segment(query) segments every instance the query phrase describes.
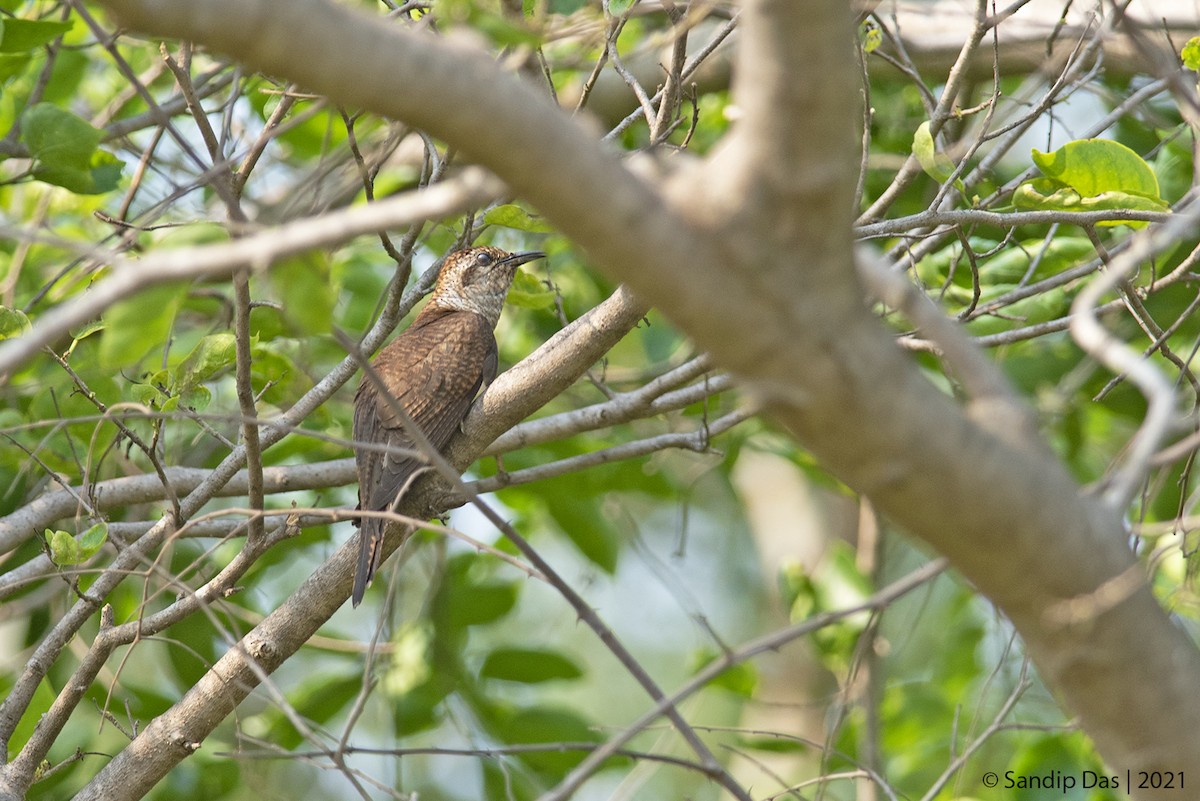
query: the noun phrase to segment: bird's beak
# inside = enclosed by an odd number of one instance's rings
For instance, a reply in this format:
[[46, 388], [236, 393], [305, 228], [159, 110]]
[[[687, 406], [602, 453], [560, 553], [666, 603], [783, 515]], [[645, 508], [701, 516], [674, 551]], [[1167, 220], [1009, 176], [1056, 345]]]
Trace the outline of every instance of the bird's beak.
[[537, 259], [544, 258], [546, 254], [540, 251], [527, 251], [512, 254], [504, 260], [505, 265], [510, 265], [515, 269], [523, 264]]

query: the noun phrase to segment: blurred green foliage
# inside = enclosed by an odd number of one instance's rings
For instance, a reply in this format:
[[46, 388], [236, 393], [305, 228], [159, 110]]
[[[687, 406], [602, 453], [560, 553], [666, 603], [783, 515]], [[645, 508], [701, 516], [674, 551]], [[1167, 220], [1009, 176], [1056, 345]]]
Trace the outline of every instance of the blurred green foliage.
[[[153, 799], [344, 798], [349, 790], [340, 774], [295, 757], [329, 747], [353, 723], [350, 745], [401, 752], [351, 754], [356, 767], [422, 799], [535, 798], [648, 707], [644, 693], [555, 592], [497, 558], [429, 531], [412, 538], [400, 573], [383, 572], [362, 611], [343, 612], [151, 793]], [[792, 673], [754, 661], [734, 664], [685, 704], [705, 738], [754, 762], [781, 758], [789, 782], [873, 765], [901, 797], [921, 797], [964, 749], [988, 734], [935, 798], [1025, 801], [1039, 796], [982, 787], [982, 773], [1100, 770], [1096, 754], [1038, 683], [1007, 624], [967, 586], [945, 576], [878, 614], [846, 615], [778, 654]], [[830, 506], [853, 501], [806, 453], [768, 423], [755, 419], [716, 441], [708, 454], [666, 452], [504, 489], [491, 501], [571, 579], [668, 692], [757, 634], [855, 605], [927, 557], [887, 530], [872, 569], [854, 543], [834, 539], [814, 565], [788, 561], [763, 573], [738, 472], [743, 456], [765, 456], [786, 465]], [[113, 128], [150, 112], [76, 13], [50, 4], [9, 0], [0, 41], [0, 126], [8, 135], [0, 209], [54, 236], [0, 240], [0, 339], [17, 336], [57, 304], [81, 294], [111, 269], [97, 248], [121, 248], [127, 255], [225, 240], [219, 198], [187, 158], [199, 137], [158, 145], [150, 122], [118, 135]], [[160, 464], [212, 469], [238, 438], [232, 292], [225, 281], [162, 284], [123, 300], [10, 378], [0, 410], [0, 513], [9, 514], [46, 489], [156, 471], [129, 433], [151, 444]], [[66, 798], [90, 779], [137, 729], [175, 703], [236, 639], [279, 604], [352, 530], [342, 524], [313, 526], [266, 553], [229, 598], [124, 651], [70, 719], [31, 798]], [[395, 268], [372, 237], [293, 258], [251, 279], [252, 382], [263, 418], [288, 408], [345, 357], [330, 330], [361, 332], [371, 325]], [[999, 336], [1064, 318], [1080, 283], [1059, 278], [1097, 258], [1093, 238], [1070, 225], [1025, 225], [1014, 231], [979, 223], [915, 257], [911, 273], [973, 336]], [[1145, 412], [1141, 396], [1085, 359], [1063, 330], [1004, 341], [991, 352], [1040, 414], [1045, 436], [1081, 481], [1102, 481]], [[518, 280], [499, 333], [502, 365], [515, 363], [614, 289], [533, 210], [516, 201], [489, 209], [479, 220], [483, 241], [550, 254]], [[915, 152], [926, 172], [900, 193], [887, 216], [921, 213], [954, 165], [930, 130], [925, 98], [912, 83], [873, 74], [864, 208], [887, 189], [903, 160]], [[1045, 175], [1085, 196], [1112, 191], [1175, 201], [1192, 185], [1191, 139], [1175, 109], [1130, 109], [1104, 153], [1125, 159], [1108, 184], [1081, 191], [1071, 169]], [[349, 138], [341, 112], [301, 99], [247, 186], [246, 201], [268, 218], [309, 197], [304, 180], [346, 157]], [[56, 529], [28, 539], [8, 557], [17, 566], [48, 552], [56, 564], [84, 567], [15, 592], [4, 617], [16, 653], [27, 656], [93, 575], [87, 561], [112, 538], [80, 509], [78, 534]], [[594, 40], [553, 39], [534, 12], [604, 27], [594, 4], [573, 0], [528, 4], [521, 18], [474, 0], [447, 0], [433, 9], [448, 25], [473, 27], [498, 48], [547, 46], [556, 88], [585, 80], [601, 50]], [[655, 312], [543, 415], [601, 402], [606, 392], [631, 390], [691, 354], [689, 342]], [[473, 476], [514, 471], [676, 430], [695, 430], [737, 402], [724, 395], [653, 420], [622, 424], [481, 461]], [[651, 728], [606, 763], [596, 785], [638, 782], [646, 797], [717, 798], [719, 790], [699, 771], [637, 756], [651, 751], [691, 758], [667, 729]], [[1154, 318], [1170, 322], [1170, 350], [1190, 360], [1199, 336], [1192, 279], [1155, 292], [1156, 281], [1181, 265], [1196, 242], [1186, 240], [1130, 280]], [[349, 388], [308, 416], [300, 430], [263, 454], [268, 466], [348, 457], [352, 392]], [[281, 87], [265, 77], [240, 74], [206, 97], [211, 121], [235, 120], [231, 155], [241, 156], [281, 101]], [[707, 154], [736, 118], [727, 89], [687, 99], [669, 143]], [[1165, 524], [1191, 512], [1196, 485], [1190, 461], [1161, 469], [1135, 512], [1136, 525]], [[237, 554], [238, 543], [197, 537], [169, 543], [160, 566], [179, 582], [210, 578]], [[1189, 626], [1197, 610], [1189, 546], [1155, 554], [1155, 590]], [[1031, 148], [963, 185], [962, 209], [1056, 161]], [[175, 599], [169, 586], [140, 575], [125, 581], [107, 598], [119, 623], [162, 609]], [[55, 662], [8, 744], [10, 758], [24, 745], [75, 667], [70, 658]], [[757, 728], [757, 714], [802, 683], [816, 724], [801, 730]], [[646, 49], [668, 29], [660, 14], [629, 15], [616, 42], [622, 52]], [[271, 508], [354, 506], [352, 486], [269, 496]], [[426, 228], [415, 253], [422, 268], [454, 245], [466, 225], [450, 219]], [[158, 75], [158, 43], [123, 38], [120, 53], [134, 74]], [[413, 187], [425, 168], [408, 164], [376, 175], [377, 195]], [[231, 77], [232, 66], [199, 53], [191, 67], [201, 88]], [[364, 150], [387, 140], [387, 122], [359, 116], [353, 134]], [[112, 514], [111, 523], [154, 519], [168, 507], [155, 501]], [[501, 553], [516, 553], [512, 545], [464, 515], [462, 524]], [[1196, 402], [1195, 380], [1160, 353], [1154, 356]], [[639, 149], [649, 137], [644, 122], [628, 127], [615, 144]], [[21, 665], [9, 659], [0, 673], [0, 696], [12, 689]], [[152, 151], [157, 164], [135, 189], [132, 166]], [[133, 227], [111, 226], [93, 212], [114, 215], [126, 200]], [[855, 798], [853, 783], [830, 781], [825, 799]], [[1117, 794], [1082, 790], [1053, 798], [1106, 801]], [[1126, 86], [1100, 75], [1100, 96], [1119, 98]], [[160, 103], [176, 90], [160, 76], [150, 84]], [[1113, 245], [1130, 233], [1116, 225], [1095, 234]], [[1025, 76], [1001, 76], [1001, 94], [1019, 91]], [[1137, 339], [1133, 321], [1113, 318], [1117, 335]], [[119, 432], [104, 413], [135, 409]], [[880, 46], [878, 28], [862, 32], [868, 53]], [[364, 202], [354, 182], [340, 202]], [[1014, 697], [1004, 727], [988, 728]], [[366, 678], [366, 643], [379, 636]], [[612, 2], [618, 16], [635, 4]], [[898, 236], [880, 247], [908, 247]]]

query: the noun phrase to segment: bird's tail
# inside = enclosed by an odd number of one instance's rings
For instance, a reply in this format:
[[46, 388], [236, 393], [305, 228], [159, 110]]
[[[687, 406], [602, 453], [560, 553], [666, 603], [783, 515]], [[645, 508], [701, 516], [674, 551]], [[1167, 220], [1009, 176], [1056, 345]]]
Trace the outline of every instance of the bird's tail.
[[378, 518], [363, 517], [361, 521], [359, 536], [360, 540], [359, 557], [355, 575], [352, 598], [352, 606], [358, 608], [380, 564], [383, 550], [383, 534], [385, 521]]

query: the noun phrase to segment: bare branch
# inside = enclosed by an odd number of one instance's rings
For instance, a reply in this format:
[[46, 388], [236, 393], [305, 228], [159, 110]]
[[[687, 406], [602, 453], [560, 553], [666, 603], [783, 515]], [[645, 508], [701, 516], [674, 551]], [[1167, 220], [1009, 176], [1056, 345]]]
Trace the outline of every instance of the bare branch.
[[[457, 470], [588, 368], [654, 303], [826, 466], [888, 517], [938, 550], [1014, 622], [1047, 684], [1080, 719], [1108, 761], [1133, 770], [1171, 770], [1200, 760], [1193, 732], [1200, 728], [1197, 649], [1159, 608], [1128, 548], [1120, 514], [1084, 494], [1061, 464], [1010, 436], [925, 378], [865, 306], [852, 261], [856, 121], [849, 10], [841, 0], [747, 0], [741, 5], [739, 61], [732, 108], [738, 122], [704, 159], [666, 159], [657, 173], [638, 175], [530, 87], [502, 73], [488, 55], [318, 0], [199, 0], [186, 4], [107, 0], [125, 22], [141, 30], [192, 39], [355, 108], [364, 108], [419, 126], [489, 167], [624, 287], [584, 324], [572, 326], [500, 379], [480, 400], [449, 458]], [[143, 790], [193, 750], [246, 693], [291, 654], [346, 598], [352, 558], [344, 547], [180, 702], [111, 762], [81, 798]], [[1033, 123], [1090, 80], [1101, 38], [1076, 35], [1067, 48], [1070, 61], [1048, 88], [1033, 80], [1008, 107], [1017, 120], [989, 116], [958, 153], [985, 153], [965, 181], [980, 181]], [[0, 733], [9, 736], [53, 661], [127, 570], [145, 570], [169, 534], [164, 521], [130, 546], [46, 636], [0, 709]], [[895, 301], [944, 354], [972, 395], [1011, 401], [1011, 390], [966, 339], [912, 289]], [[926, 223], [934, 230], [866, 228], [878, 236], [902, 234], [900, 249], [913, 264], [955, 236], [970, 249], [971, 226], [1013, 223], [985, 216], [1013, 189], [1010, 183], [960, 217], [938, 217], [955, 194], [942, 184]], [[1148, 365], [1087, 320], [1105, 310], [1105, 276], [1093, 278], [1070, 317], [1003, 332], [1010, 339], [1080, 326], [1087, 347], [1121, 367]], [[1142, 376], [1155, 408], [1119, 478], [1118, 501], [1141, 479], [1170, 410], [1162, 376]], [[141, 285], [106, 285], [128, 275], [124, 262], [111, 278], [35, 321], [37, 336], [69, 330], [67, 311], [89, 317]], [[273, 427], [262, 428], [264, 443], [276, 441], [353, 373], [353, 360], [344, 360]], [[1034, 268], [1002, 299], [982, 297], [977, 273], [967, 318], [1000, 314], [1008, 305], [1052, 286], [1033, 281]], [[247, 459], [239, 446], [179, 506], [184, 517], [194, 513]], [[430, 478], [413, 497], [415, 515], [442, 509], [455, 490]], [[15, 350], [23, 339], [0, 345], [0, 373], [10, 375], [37, 352]], [[393, 291], [385, 315], [361, 347], [368, 352], [390, 329], [399, 294]], [[1091, 261], [1054, 276], [1061, 289], [1099, 269]], [[976, 2], [975, 32], [1003, 22], [1016, 3], [992, 17]], [[949, 123], [957, 88], [950, 87], [935, 110]], [[598, 421], [597, 409], [554, 424], [585, 427]], [[152, 281], [169, 280], [174, 273], [159, 266]], [[229, 264], [195, 274], [227, 275]], [[101, 289], [97, 306], [80, 306]], [[681, 398], [689, 386], [659, 396]], [[438, 87], [436, 104], [423, 85]], [[408, 78], [421, 73], [421, 92]]]
[[677, 409], [719, 393], [731, 387], [733, 383], [729, 376], [722, 375], [707, 379], [685, 390], [670, 391], [675, 387], [710, 369], [708, 359], [702, 355], [635, 390], [620, 394], [601, 403], [520, 424], [501, 436], [484, 451], [484, 455], [494, 455], [588, 431], [594, 430]]
[[[482, 204], [504, 193], [502, 186], [485, 171], [474, 169], [439, 185], [374, 203], [288, 224], [226, 244], [161, 251], [139, 260], [114, 258], [110, 276], [92, 286], [87, 293], [78, 296], [41, 315], [27, 335], [0, 343], [0, 376], [8, 376], [48, 344], [91, 319], [116, 302], [149, 287], [173, 281], [228, 276], [241, 267], [260, 270], [289, 255], [342, 243], [360, 235], [446, 216]], [[7, 236], [11, 230], [0, 229]]]
[[671, 448], [685, 449], [700, 453], [708, 450], [712, 439], [753, 416], [756, 412], [752, 407], [730, 413], [702, 426], [694, 432], [664, 434], [618, 445], [482, 480], [469, 485], [473, 491], [484, 492], [545, 479], [620, 460], [635, 458]]
[[[294, 594], [227, 653], [177, 705], [147, 726], [133, 743], [105, 767], [79, 798], [137, 797], [194, 750], [193, 744], [203, 739], [260, 680], [296, 651], [349, 597], [353, 569], [357, 559], [357, 542], [351, 539], [311, 575]], [[464, 426], [464, 433], [453, 441], [448, 460], [458, 469], [464, 469], [497, 434], [492, 432], [505, 429], [568, 386], [642, 318], [646, 310], [622, 289], [562, 330], [527, 359], [498, 377], [474, 408]], [[414, 491], [411, 506], [419, 507], [413, 516], [427, 518], [447, 507], [425, 514], [434, 498], [452, 494], [428, 479]], [[138, 548], [157, 548], [156, 537], [146, 536], [138, 541]], [[385, 556], [399, 544], [395, 536], [385, 544]], [[23, 695], [7, 704], [28, 703]], [[0, 723], [4, 722], [4, 707], [0, 706]], [[273, 429], [266, 430], [264, 440], [269, 440]]]
[[1030, 409], [1017, 395], [999, 367], [986, 359], [957, 323], [946, 317], [934, 303], [903, 276], [887, 269], [869, 254], [860, 252], [859, 274], [873, 294], [886, 304], [899, 309], [929, 338], [936, 342], [950, 369], [962, 382], [971, 399], [972, 416], [982, 426], [999, 438], [1011, 440], [1020, 447], [1039, 448], [1045, 457], [1050, 455], [1050, 450], [1042, 448], [1035, 418]]
[[1101, 297], [1120, 283], [1144, 261], [1193, 230], [1200, 217], [1200, 204], [1194, 203], [1185, 210], [1176, 213], [1170, 221], [1135, 238], [1131, 246], [1112, 261], [1107, 271], [1091, 281], [1073, 302], [1070, 331], [1078, 344], [1116, 373], [1127, 375], [1146, 397], [1149, 406], [1146, 417], [1130, 444], [1125, 463], [1105, 491], [1105, 500], [1116, 510], [1123, 511], [1135, 496], [1158, 446], [1175, 421], [1175, 389], [1164, 374], [1143, 356], [1109, 334], [1099, 322], [1095, 312]]
[[678, 704], [734, 665], [767, 651], [773, 651], [790, 642], [846, 616], [865, 610], [885, 607], [896, 599], [931, 580], [946, 569], [946, 562], [935, 559], [874, 594], [862, 603], [849, 608], [817, 615], [743, 645], [719, 657], [708, 664], [685, 684], [586, 758], [551, 792], [543, 795], [539, 801], [566, 801], [602, 763], [665, 712], [669, 704]]
[[931, 209], [919, 214], [856, 226], [856, 233], [863, 238], [884, 237], [910, 233], [922, 229], [940, 226], [991, 225], [1002, 227], [1014, 227], [1022, 225], [1041, 225], [1061, 223], [1083, 226], [1112, 221], [1132, 221], [1163, 222], [1171, 218], [1171, 214], [1167, 212], [1150, 212], [1127, 209], [1081, 212], [1039, 211], [995, 212], [982, 209], [955, 209], [939, 210]]

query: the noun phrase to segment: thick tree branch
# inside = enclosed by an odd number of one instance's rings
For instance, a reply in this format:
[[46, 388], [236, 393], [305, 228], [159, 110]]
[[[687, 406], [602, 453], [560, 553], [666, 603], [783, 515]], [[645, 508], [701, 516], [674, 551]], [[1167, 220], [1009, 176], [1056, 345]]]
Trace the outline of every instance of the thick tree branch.
[[473, 169], [440, 184], [373, 203], [290, 223], [227, 244], [160, 251], [141, 259], [114, 258], [110, 275], [80, 294], [39, 316], [28, 334], [0, 343], [0, 381], [4, 379], [36, 354], [74, 328], [93, 319], [111, 305], [139, 291], [167, 282], [228, 276], [240, 268], [263, 269], [289, 255], [340, 244], [361, 235], [443, 217], [483, 204], [504, 193], [503, 186], [484, 171]]
[[[358, 544], [352, 537], [281, 605], [225, 655], [180, 702], [147, 726], [127, 749], [118, 754], [76, 798], [91, 799], [138, 798], [194, 749], [254, 687], [304, 644], [349, 597]], [[647, 309], [621, 288], [604, 302], [570, 324], [525, 360], [499, 376], [474, 408], [448, 453], [449, 462], [462, 471], [497, 434], [529, 414], [572, 383], [641, 319]], [[451, 497], [455, 494], [446, 482], [430, 478], [414, 489], [412, 502], [403, 505], [399, 512], [426, 519], [445, 509], [436, 507], [436, 499]], [[385, 558], [400, 542], [394, 530], [385, 544]]]
[[[830, 172], [852, 174], [854, 153], [805, 152], [807, 146], [834, 136], [839, 120], [848, 127], [853, 118], [850, 56], [840, 44], [844, 36], [812, 25], [813, 18], [834, 21], [846, 12], [838, 1], [801, 7], [783, 0], [749, 2], [742, 31], [752, 42], [740, 50], [738, 98], [746, 110], [745, 124], [778, 142], [759, 151], [797, 164], [791, 177], [770, 158], [745, 158], [742, 197], [747, 208], [728, 235], [746, 256], [735, 263], [748, 281], [767, 273], [779, 328], [772, 335], [779, 358], [758, 363], [755, 377], [771, 411], [844, 480], [868, 495], [877, 508], [940, 550], [1015, 622], [1045, 679], [1078, 715], [1109, 763], [1139, 770], [1166, 770], [1200, 760], [1200, 746], [1189, 733], [1200, 727], [1200, 709], [1192, 689], [1200, 680], [1198, 651], [1157, 605], [1145, 582], [1115, 581], [1136, 571], [1119, 516], [1081, 492], [1064, 469], [1037, 448], [1024, 448], [990, 434], [920, 376], [860, 305], [842, 301], [853, 287], [848, 219], [851, 182], [823, 180]], [[827, 66], [807, 97], [791, 85], [814, 60]], [[1068, 622], [1050, 613], [1065, 604], [1088, 611]], [[720, 363], [728, 349], [701, 339]], [[784, 281], [786, 269], [803, 265]]]
[[674, 389], [678, 384], [685, 382], [709, 369], [707, 357], [698, 357], [635, 390], [618, 394], [609, 400], [589, 406], [523, 423], [502, 435], [485, 451], [485, 455], [497, 454], [590, 431], [681, 408], [731, 388], [733, 382], [728, 375], [718, 375], [679, 390]]
[[[56, 521], [73, 516], [79, 510], [75, 493], [83, 491], [81, 486], [74, 491], [62, 490], [44, 493], [16, 511], [0, 520], [0, 553], [6, 553]], [[268, 467], [263, 470], [263, 491], [270, 494], [347, 485], [355, 480], [354, 462], [352, 458], [302, 465]], [[168, 494], [157, 475], [145, 474], [100, 481], [91, 486], [95, 509], [101, 512], [132, 505], [162, 501]], [[169, 467], [164, 472], [173, 492], [181, 496], [191, 493], [212, 474], [210, 469], [183, 467]], [[240, 471], [214, 493], [214, 497], [234, 497], [247, 495], [248, 483], [246, 471]]]
[[[596, 145], [596, 138], [526, 83], [497, 70], [495, 60], [469, 42], [453, 37], [439, 38], [405, 30], [351, 8], [320, 0], [209, 0], [184, 4], [147, 0], [109, 0], [105, 3], [128, 26], [147, 33], [188, 39], [229, 54], [265, 73], [285, 76], [309, 90], [329, 95], [343, 105], [365, 109], [406, 122], [456, 144], [469, 159], [488, 165], [518, 195], [530, 200], [553, 225], [567, 232], [601, 264], [623, 264], [640, 275], [636, 289], [640, 295], [688, 295], [694, 287], [678, 280], [693, 264], [715, 274], [722, 265], [719, 243], [693, 230], [664, 203], [656, 187], [630, 174], [614, 151]], [[650, 256], [664, 264], [663, 270], [641, 271], [632, 268]], [[605, 197], [605, 214], [596, 214], [596, 197]], [[429, 86], [438, 86], [436, 102], [430, 102]], [[420, 74], [420, 83], [407, 79]]]
[[[1139, 235], [1128, 249], [1110, 262], [1107, 271], [1093, 280], [1076, 298], [1071, 307], [1071, 333], [1080, 346], [1119, 375], [1127, 376], [1145, 396], [1148, 406], [1145, 419], [1129, 446], [1126, 462], [1113, 477], [1105, 495], [1116, 513], [1122, 513], [1133, 499], [1145, 478], [1152, 458], [1175, 420], [1176, 392], [1167, 376], [1139, 353], [1110, 335], [1099, 322], [1097, 313], [1104, 295], [1126, 279], [1140, 264], [1181, 239], [1194, 229], [1200, 214], [1200, 205], [1194, 204], [1164, 225]], [[1161, 338], [1161, 330], [1152, 335], [1157, 339]]]
[[[594, 364], [644, 317], [648, 308], [622, 285], [603, 302], [558, 332], [532, 354], [501, 375], [475, 403], [461, 427], [461, 433], [452, 440], [445, 451], [446, 460], [460, 471], [465, 470], [495, 439], [560, 394]], [[428, 519], [463, 503], [464, 499], [446, 483], [431, 474], [417, 479], [409, 493], [402, 511], [410, 516]], [[384, 542], [384, 559], [401, 543], [394, 531]]]
[[[125, 22], [143, 30], [194, 39], [347, 103], [404, 119], [462, 146], [588, 250], [597, 263], [662, 309], [721, 364], [747, 380], [771, 412], [843, 480], [870, 496], [876, 507], [942, 552], [1014, 621], [1047, 682], [1076, 711], [1110, 764], [1134, 770], [1173, 770], [1200, 762], [1200, 709], [1193, 690], [1200, 685], [1200, 660], [1193, 645], [1172, 625], [1143, 583], [1123, 581], [1134, 567], [1118, 515], [1082, 494], [1063, 468], [1037, 452], [1013, 446], [989, 434], [922, 377], [864, 308], [853, 270], [851, 239], [855, 91], [848, 9], [842, 1], [747, 0], [735, 91], [744, 119], [704, 166], [689, 169], [667, 184], [668, 205], [655, 188], [638, 180], [527, 87], [497, 75], [491, 59], [386, 27], [353, 11], [316, 1], [202, 0], [185, 4], [132, 0], [108, 0]], [[128, 777], [145, 788], [181, 757], [245, 695], [211, 675], [106, 768], [83, 799]], [[249, 681], [248, 653], [270, 670], [295, 649], [345, 597], [351, 559], [344, 548], [218, 667], [232, 680]], [[606, 198], [605, 214], [596, 214], [596, 196]], [[431, 104], [426, 86], [438, 86], [437, 102]], [[419, 93], [407, 76], [423, 75]]]

